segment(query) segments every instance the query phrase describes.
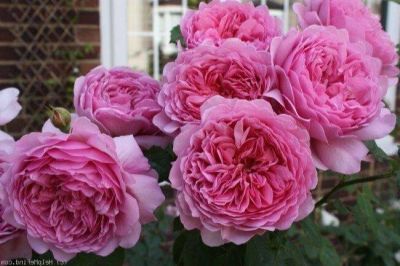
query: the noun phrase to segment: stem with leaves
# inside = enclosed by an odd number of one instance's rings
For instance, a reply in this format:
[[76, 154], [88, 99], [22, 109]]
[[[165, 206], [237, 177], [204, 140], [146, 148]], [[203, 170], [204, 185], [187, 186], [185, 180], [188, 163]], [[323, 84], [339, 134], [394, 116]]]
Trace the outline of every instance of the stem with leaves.
[[329, 191], [328, 193], [324, 195], [322, 199], [317, 202], [315, 206], [316, 208], [321, 206], [325, 203], [326, 203], [329, 198], [334, 194], [341, 189], [352, 185], [371, 182], [384, 179], [390, 178], [394, 176], [395, 175], [394, 171], [390, 171], [390, 172], [383, 174], [374, 176], [359, 178], [354, 179], [347, 181], [343, 181], [343, 180]]

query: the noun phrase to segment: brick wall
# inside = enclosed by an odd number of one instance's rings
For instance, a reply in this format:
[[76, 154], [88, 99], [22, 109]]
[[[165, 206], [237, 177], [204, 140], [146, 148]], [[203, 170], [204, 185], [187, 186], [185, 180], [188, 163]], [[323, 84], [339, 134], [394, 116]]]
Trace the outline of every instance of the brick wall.
[[11, 86], [21, 89], [21, 102], [24, 108], [18, 118], [7, 126], [6, 130], [17, 137], [27, 132], [39, 130], [44, 120], [46, 107], [50, 105], [71, 107], [72, 101], [71, 97], [74, 77], [84, 74], [89, 70], [100, 63], [100, 48], [99, 7], [98, 0], [59, 0], [55, 1], [49, 0], [0, 0], [0, 89]]

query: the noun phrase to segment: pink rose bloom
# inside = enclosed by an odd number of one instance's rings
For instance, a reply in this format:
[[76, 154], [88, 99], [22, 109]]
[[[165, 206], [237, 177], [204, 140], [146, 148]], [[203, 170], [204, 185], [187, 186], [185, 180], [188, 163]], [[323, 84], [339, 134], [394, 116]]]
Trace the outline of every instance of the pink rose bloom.
[[338, 29], [334, 27], [310, 26], [302, 32], [290, 31], [287, 36], [274, 39], [271, 45], [271, 54], [276, 67], [278, 86], [281, 91], [283, 100], [281, 104], [285, 107], [286, 112], [292, 115], [307, 128], [312, 139], [311, 143], [316, 163], [320, 169], [330, 169], [343, 174], [352, 174], [360, 171], [360, 163], [369, 152], [362, 141], [380, 138], [391, 132], [395, 125], [395, 117], [384, 105], [382, 101], [387, 89], [387, 79], [380, 75], [381, 61], [371, 55], [365, 42], [350, 43], [347, 31]]
[[274, 95], [275, 91], [270, 90], [273, 80], [274, 75], [269, 53], [265, 51], [257, 51], [253, 46], [247, 45], [239, 40], [235, 39], [231, 39], [218, 47], [211, 45], [203, 44], [193, 49], [187, 50], [180, 53], [175, 61], [167, 64], [164, 69], [164, 76], [163, 85], [158, 100], [163, 109], [161, 113], [155, 116], [153, 122], [162, 130], [167, 133], [172, 133], [177, 132], [182, 125], [190, 123], [199, 123], [200, 119], [200, 107], [206, 100], [215, 95], [220, 95], [227, 98], [236, 98], [249, 100], [262, 98], [271, 94]]
[[304, 4], [296, 3], [293, 8], [298, 17], [299, 23], [303, 29], [312, 24], [322, 25], [331, 25], [348, 31], [351, 41], [365, 41], [370, 44], [373, 50], [373, 56], [379, 58], [382, 62], [382, 74], [386, 75], [393, 78], [397, 77], [399, 71], [396, 66], [398, 58], [394, 43], [390, 39], [389, 35], [383, 30], [378, 17], [371, 12], [364, 4], [361, 0], [304, 0]]
[[[4, 211], [4, 207], [0, 204], [0, 261], [21, 258], [31, 259], [32, 251], [27, 241], [25, 231], [18, 229], [5, 221], [2, 217]], [[8, 159], [11, 155], [14, 150], [15, 143], [13, 138], [0, 130], [0, 181], [2, 177], [1, 177], [10, 165]]]
[[134, 135], [139, 144], [146, 147], [151, 145], [166, 146], [169, 140], [163, 136], [160, 136], [159, 131], [152, 123], [153, 116], [161, 110], [156, 98], [161, 86], [158, 82], [146, 74], [134, 71], [127, 67], [115, 67], [109, 70], [101, 66], [90, 71], [86, 76], [79, 77], [75, 82], [74, 93], [74, 103], [77, 114], [88, 118], [93, 122], [98, 125], [102, 132], [113, 136]]
[[[30, 248], [26, 239], [26, 235], [24, 231], [16, 228], [5, 221], [2, 217], [5, 208], [0, 204], [0, 261], [21, 258], [30, 258], [32, 254], [31, 248]], [[0, 90], [0, 125], [5, 125], [17, 116], [21, 109], [18, 99], [19, 91], [14, 88], [8, 88], [6, 89]], [[0, 181], [3, 174], [9, 166], [9, 158], [14, 150], [15, 143], [13, 138], [0, 130]]]
[[210, 246], [217, 246], [229, 242], [242, 245], [255, 235], [261, 235], [267, 231], [286, 230], [296, 221], [303, 219], [314, 209], [314, 203], [310, 190], [314, 189], [317, 183], [317, 174], [313, 164], [309, 143], [309, 136], [306, 130], [298, 126], [293, 118], [285, 114], [278, 115], [274, 113], [269, 103], [263, 100], [252, 100], [226, 99], [216, 96], [207, 101], [201, 108], [201, 125], [186, 125], [174, 141], [174, 151], [178, 157], [171, 170], [170, 180], [177, 193], [176, 202], [182, 223], [188, 230], [199, 229], [204, 243]]
[[133, 136], [127, 136], [114, 138], [100, 133], [99, 129], [85, 118], [78, 118], [72, 122], [72, 131], [68, 134], [62, 133], [47, 124], [44, 128], [44, 132], [28, 134], [16, 142], [15, 151], [11, 159], [14, 163], [5, 173], [1, 180], [5, 193], [3, 202], [5, 207], [3, 219], [17, 228], [26, 229], [29, 243], [35, 251], [41, 254], [50, 249], [58, 261], [68, 261], [80, 252], [93, 253], [106, 257], [119, 246], [130, 249], [139, 239], [142, 224], [153, 220], [153, 211], [163, 202], [164, 197], [158, 184], [155, 172], [150, 167], [147, 160], [143, 155]]
[[220, 46], [226, 39], [233, 38], [238, 38], [243, 41], [251, 44], [260, 50], [264, 50], [268, 48], [273, 37], [281, 35], [281, 24], [280, 20], [270, 15], [267, 5], [261, 5], [256, 8], [252, 2], [245, 3], [241, 3], [235, 0], [219, 1], [221, 0], [215, 0], [208, 3], [200, 3], [199, 10], [188, 10], [182, 20], [180, 28], [186, 44], [188, 48], [194, 48], [206, 40], [211, 42], [215, 45]]

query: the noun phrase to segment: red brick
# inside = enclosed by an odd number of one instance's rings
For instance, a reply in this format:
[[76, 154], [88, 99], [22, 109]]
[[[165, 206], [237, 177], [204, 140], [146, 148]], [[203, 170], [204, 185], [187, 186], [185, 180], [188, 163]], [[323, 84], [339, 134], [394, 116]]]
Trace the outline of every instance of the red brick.
[[76, 35], [76, 39], [78, 42], [91, 43], [99, 43], [100, 41], [100, 29], [98, 28], [78, 27], [76, 27], [75, 30]]
[[100, 22], [99, 17], [99, 12], [97, 11], [79, 11], [77, 17], [77, 24], [80, 25], [99, 25]]

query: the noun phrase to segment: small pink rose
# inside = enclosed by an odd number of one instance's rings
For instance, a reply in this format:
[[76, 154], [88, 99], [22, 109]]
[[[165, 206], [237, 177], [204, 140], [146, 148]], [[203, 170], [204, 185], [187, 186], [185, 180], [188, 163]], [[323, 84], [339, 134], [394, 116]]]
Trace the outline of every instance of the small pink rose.
[[156, 98], [160, 90], [160, 86], [158, 82], [146, 74], [140, 72], [136, 72], [127, 67], [115, 67], [108, 70], [101, 66], [90, 71], [86, 76], [79, 77], [75, 82], [74, 93], [74, 103], [77, 114], [88, 118], [93, 122], [98, 125], [101, 131], [112, 136], [116, 136], [133, 135], [138, 137], [139, 145], [147, 147], [154, 145], [161, 146], [166, 146], [169, 142], [169, 138], [163, 136], [157, 128], [152, 122], [154, 115], [160, 112], [161, 108], [158, 104]]
[[341, 29], [346, 29], [349, 33], [350, 41], [365, 41], [370, 45], [373, 51], [373, 56], [379, 58], [382, 62], [382, 66], [381, 73], [392, 78], [397, 78], [399, 71], [396, 66], [398, 61], [398, 56], [394, 44], [387, 33], [383, 29], [378, 16], [374, 15], [364, 4], [361, 0], [304, 0], [304, 4], [298, 3], [294, 4], [294, 10], [298, 17], [299, 23], [303, 29], [311, 25], [323, 25], [327, 26], [331, 25]]
[[362, 141], [380, 138], [388, 134], [393, 130], [395, 123], [395, 116], [386, 109], [382, 101], [388, 87], [387, 77], [381, 75], [381, 61], [371, 55], [368, 45], [364, 42], [350, 42], [348, 32], [331, 26], [327, 27], [313, 25], [300, 32], [293, 30], [285, 36], [274, 39], [271, 45], [271, 54], [276, 68], [277, 78], [277, 86], [281, 92], [282, 104], [286, 112], [296, 118], [310, 132], [312, 149], [315, 161], [320, 169], [330, 169], [343, 174], [352, 174], [360, 171], [361, 161], [366, 157], [368, 150]]
[[158, 98], [159, 103], [163, 108], [162, 112], [155, 116], [153, 122], [163, 131], [170, 134], [178, 133], [180, 127], [186, 124], [198, 123], [200, 119], [200, 107], [205, 101], [213, 96], [218, 95], [228, 98], [236, 98], [250, 100], [263, 98], [275, 93], [270, 89], [274, 81], [274, 75], [269, 53], [265, 51], [258, 51], [252, 46], [244, 43], [237, 39], [232, 39], [225, 42], [219, 47], [204, 43], [196, 48], [180, 52], [175, 62], [168, 63], [164, 69], [163, 85]]
[[211, 42], [215, 45], [220, 46], [226, 39], [233, 38], [237, 38], [244, 42], [252, 45], [260, 50], [267, 50], [273, 37], [281, 35], [281, 21], [270, 15], [267, 5], [261, 5], [256, 8], [252, 2], [243, 3], [233, 0], [222, 1], [218, 0], [214, 0], [209, 3], [200, 3], [198, 11], [191, 10], [187, 12], [182, 21], [181, 26], [181, 31], [188, 48], [192, 48], [196, 47], [205, 41]]

